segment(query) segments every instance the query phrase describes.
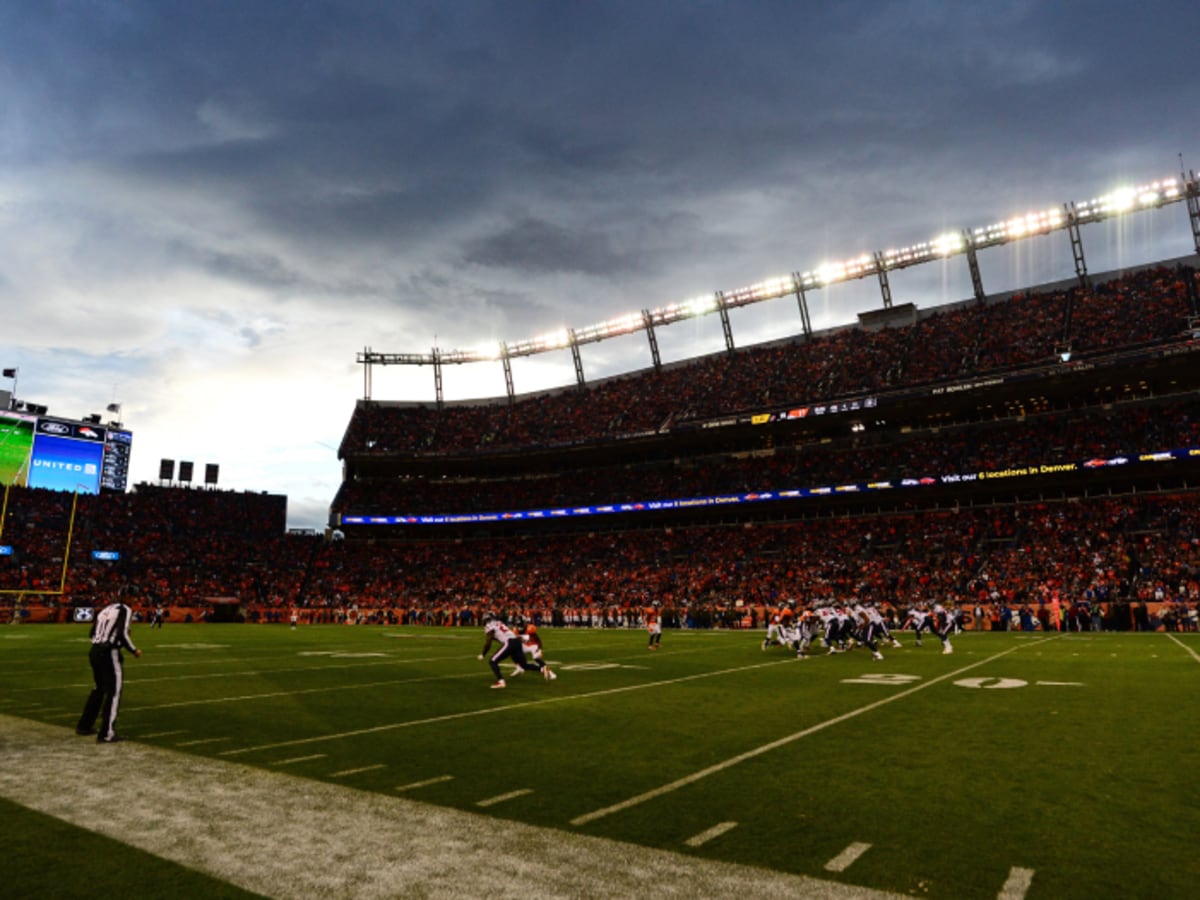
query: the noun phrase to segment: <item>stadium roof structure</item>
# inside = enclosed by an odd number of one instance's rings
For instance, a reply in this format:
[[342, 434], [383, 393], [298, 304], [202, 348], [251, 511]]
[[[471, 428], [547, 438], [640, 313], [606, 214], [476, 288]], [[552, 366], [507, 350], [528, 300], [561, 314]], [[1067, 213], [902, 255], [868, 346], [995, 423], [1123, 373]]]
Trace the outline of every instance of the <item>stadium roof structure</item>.
[[1194, 172], [1116, 190], [1092, 199], [1036, 210], [981, 227], [946, 232], [904, 248], [865, 253], [844, 260], [823, 263], [811, 270], [770, 278], [745, 287], [701, 296], [649, 310], [628, 313], [584, 328], [568, 327], [530, 339], [477, 350], [447, 350], [435, 346], [429, 353], [381, 353], [365, 347], [355, 360], [364, 366], [364, 399], [371, 400], [371, 374], [373, 365], [431, 365], [434, 371], [437, 406], [443, 406], [442, 371], [443, 365], [501, 361], [503, 367], [507, 396], [511, 402], [515, 395], [510, 359], [571, 349], [578, 385], [586, 385], [579, 346], [645, 330], [655, 370], [662, 367], [655, 328], [714, 313], [720, 315], [727, 353], [735, 350], [729, 310], [795, 294], [805, 337], [813, 334], [806, 294], [837, 283], [875, 276], [879, 281], [883, 309], [893, 307], [888, 272], [965, 254], [976, 300], [987, 299], [976, 255], [981, 250], [1063, 230], [1069, 234], [1078, 282], [1085, 287], [1089, 282], [1081, 231], [1082, 226], [1135, 212], [1160, 208], [1182, 201], [1186, 202], [1195, 250], [1200, 254], [1200, 180]]

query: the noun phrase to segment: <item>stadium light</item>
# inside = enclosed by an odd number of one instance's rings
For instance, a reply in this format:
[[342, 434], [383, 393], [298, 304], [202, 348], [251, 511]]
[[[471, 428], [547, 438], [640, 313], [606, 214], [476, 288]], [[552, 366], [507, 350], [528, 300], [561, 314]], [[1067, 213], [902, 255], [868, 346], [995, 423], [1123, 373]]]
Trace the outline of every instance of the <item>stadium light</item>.
[[945, 258], [965, 251], [966, 245], [963, 235], [955, 233], [945, 233], [927, 241], [898, 250], [886, 250], [882, 255], [885, 270], [900, 269], [926, 262], [938, 258]]
[[769, 299], [773, 299], [795, 293], [797, 287], [793, 276], [789, 275], [770, 278], [749, 286], [722, 293], [722, 303], [727, 308], [736, 308]]
[[576, 330], [576, 340], [580, 343], [588, 343], [635, 332], [644, 329], [644, 322], [640, 312], [625, 314], [598, 324]]
[[[984, 226], [943, 234], [911, 246], [874, 253], [864, 253], [846, 260], [827, 262], [812, 270], [769, 279], [729, 291], [718, 291], [641, 313], [628, 313], [572, 333], [565, 329], [508, 345], [507, 349], [425, 354], [382, 354], [367, 350], [356, 359], [365, 365], [365, 395], [369, 398], [371, 364], [436, 365], [445, 362], [464, 362], [530, 355], [573, 347], [578, 356], [578, 345], [643, 330], [651, 332], [654, 349], [653, 328], [719, 311], [724, 318], [728, 309], [795, 294], [877, 274], [884, 281], [888, 271], [967, 253], [978, 297], [982, 295], [975, 258], [976, 251], [1141, 210], [1156, 208], [1200, 195], [1200, 184], [1193, 173], [1185, 176], [1165, 178], [1142, 185], [1115, 189], [1091, 200], [1036, 210]], [[15, 377], [15, 370], [3, 370], [6, 376]], [[804, 303], [801, 299], [802, 317], [807, 322]]]
[[1154, 208], [1178, 201], [1183, 195], [1182, 185], [1178, 179], [1168, 178], [1140, 186], [1120, 188], [1099, 197], [1076, 205], [1076, 217], [1082, 221], [1099, 221], [1110, 216], [1116, 216], [1139, 209]]

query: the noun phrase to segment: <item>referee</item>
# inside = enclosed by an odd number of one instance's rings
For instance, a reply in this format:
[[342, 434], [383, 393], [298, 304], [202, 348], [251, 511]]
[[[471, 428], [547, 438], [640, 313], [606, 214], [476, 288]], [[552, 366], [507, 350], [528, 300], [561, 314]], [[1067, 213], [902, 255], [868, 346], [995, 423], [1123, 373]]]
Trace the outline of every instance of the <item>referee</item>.
[[[115, 730], [123, 682], [123, 662], [122, 649], [127, 649], [139, 658], [142, 652], [134, 646], [129, 636], [129, 626], [132, 614], [130, 607], [116, 599], [97, 614], [90, 631], [91, 645], [89, 656], [95, 685], [88, 698], [76, 729], [77, 734], [86, 735], [97, 734], [97, 743], [107, 743], [122, 740]], [[95, 728], [97, 716], [101, 717], [98, 734]]]

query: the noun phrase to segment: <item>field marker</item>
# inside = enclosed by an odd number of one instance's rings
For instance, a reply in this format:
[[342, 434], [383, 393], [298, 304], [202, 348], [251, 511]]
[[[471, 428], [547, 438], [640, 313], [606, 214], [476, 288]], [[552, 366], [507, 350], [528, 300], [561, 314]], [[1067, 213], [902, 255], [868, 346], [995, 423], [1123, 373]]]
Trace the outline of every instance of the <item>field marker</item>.
[[607, 807], [570, 819], [570, 825], [578, 826], [624, 810], [672, 792], [751, 759], [828, 728], [911, 695], [946, 680], [953, 679], [973, 669], [989, 664], [1022, 648], [1015, 646], [993, 656], [951, 672], [823, 722], [732, 757], [667, 784]]
[[231, 740], [231, 738], [226, 736], [227, 737], [214, 737], [183, 742], [175, 744], [176, 747], [183, 747], [198, 746], [204, 744]]
[[280, 766], [319, 759], [326, 758], [329, 754], [321, 753], [295, 757], [273, 762], [272, 765]]
[[1027, 686], [1028, 682], [1020, 679], [984, 676], [957, 680], [954, 684], [961, 687], [968, 688], [999, 689], [1009, 689]]
[[1012, 866], [1008, 877], [996, 900], [1022, 900], [1031, 886], [1034, 870]]
[[156, 732], [144, 735], [142, 739], [150, 739], [171, 736], [188, 733], [185, 730], [174, 730], [168, 731]]
[[533, 789], [520, 789], [482, 800], [477, 802], [476, 806], [487, 808], [527, 794], [533, 793]]
[[724, 834], [737, 826], [738, 822], [722, 822], [688, 839], [684, 842], [687, 846], [694, 847], [698, 847], [711, 840]]
[[341, 777], [368, 771], [371, 771], [386, 768], [386, 764], [374, 764], [368, 766], [353, 768], [331, 773], [330, 777]]
[[1084, 683], [1080, 682], [1041, 681], [1037, 681], [1035, 684], [1041, 686], [1084, 686]]
[[412, 783], [395, 788], [396, 791], [404, 791], [416, 789], [427, 786], [452, 780], [454, 779], [454, 775], [444, 775], [435, 777]]
[[846, 847], [840, 854], [825, 864], [825, 870], [833, 872], [843, 872], [871, 847], [870, 843], [855, 842]]

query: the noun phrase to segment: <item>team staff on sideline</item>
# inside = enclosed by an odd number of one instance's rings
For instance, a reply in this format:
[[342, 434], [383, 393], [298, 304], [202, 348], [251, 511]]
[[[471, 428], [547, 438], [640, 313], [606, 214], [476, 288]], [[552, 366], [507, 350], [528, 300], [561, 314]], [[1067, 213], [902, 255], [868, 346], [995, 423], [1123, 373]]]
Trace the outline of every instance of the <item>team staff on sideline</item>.
[[[137, 658], [143, 654], [132, 642], [128, 631], [133, 612], [129, 606], [119, 600], [112, 600], [94, 619], [90, 632], [91, 643], [89, 657], [94, 679], [94, 687], [89, 695], [75, 732], [82, 735], [97, 734], [97, 743], [107, 743], [122, 740], [115, 730], [123, 684], [123, 649], [127, 649]], [[98, 715], [101, 719], [98, 734], [95, 726]]]

